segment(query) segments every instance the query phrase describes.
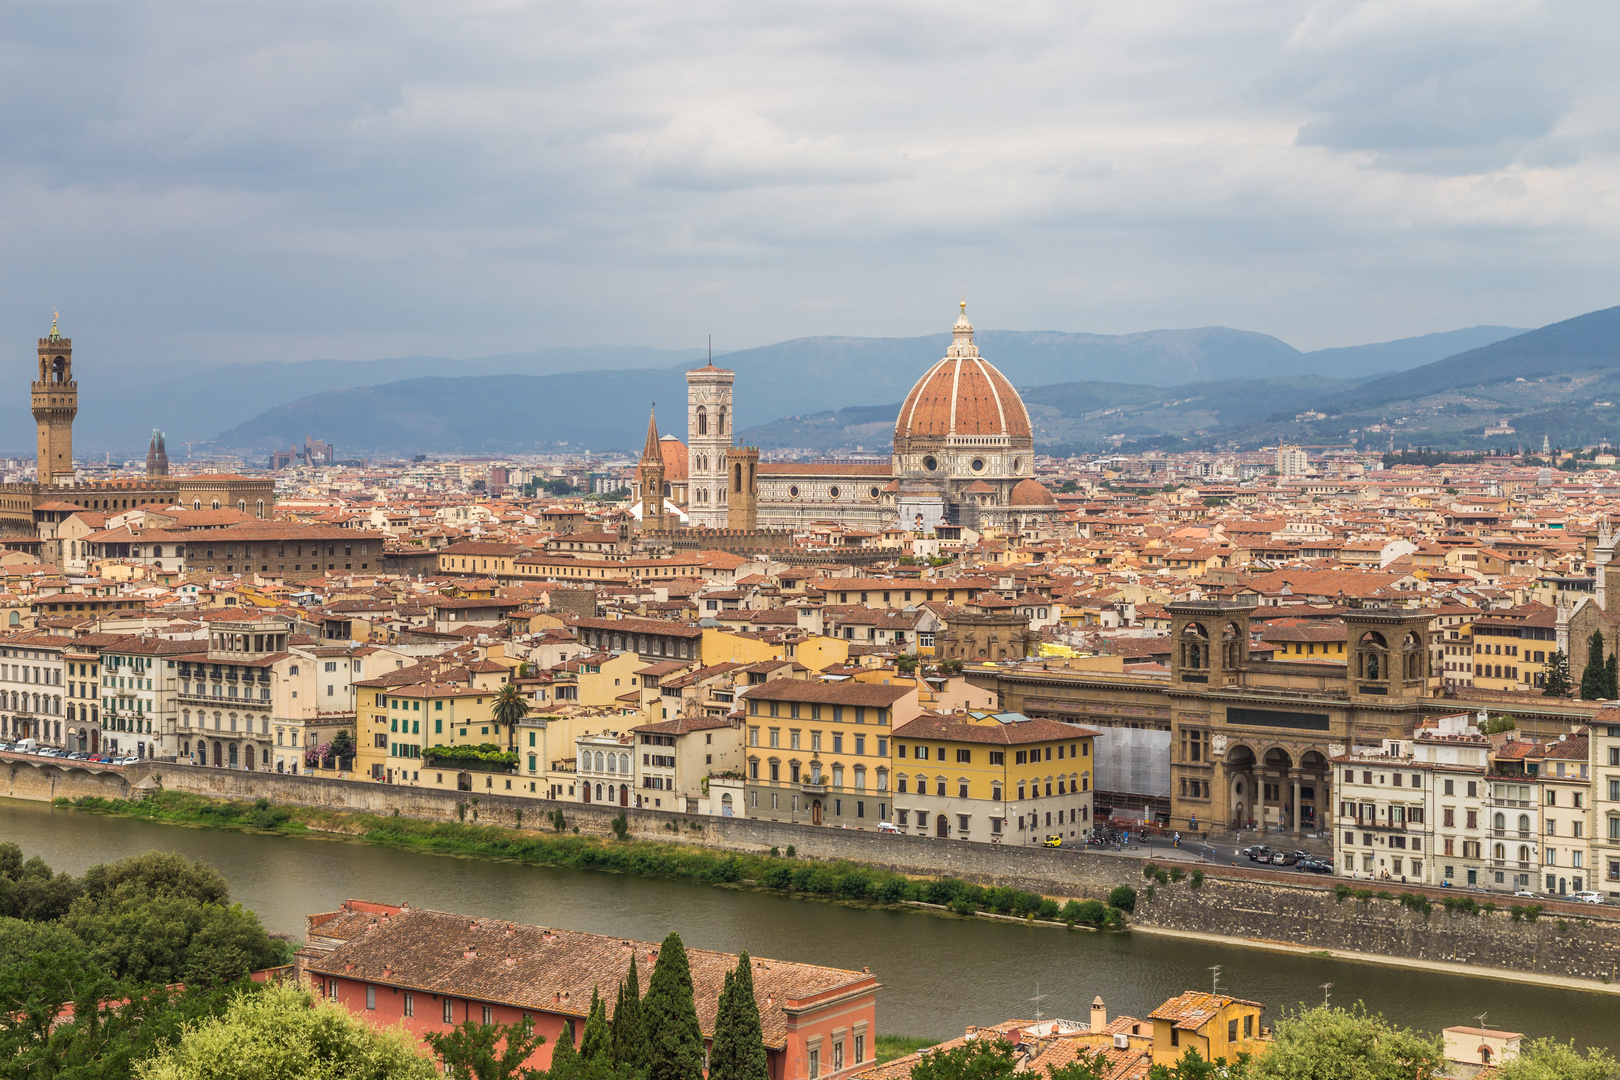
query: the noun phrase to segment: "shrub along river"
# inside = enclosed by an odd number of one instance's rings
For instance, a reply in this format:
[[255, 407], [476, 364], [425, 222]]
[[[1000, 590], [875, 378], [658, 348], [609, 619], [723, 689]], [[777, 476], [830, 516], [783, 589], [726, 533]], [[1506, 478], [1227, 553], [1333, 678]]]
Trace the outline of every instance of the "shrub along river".
[[203, 859], [225, 873], [235, 898], [258, 913], [270, 930], [303, 938], [305, 914], [333, 910], [344, 898], [363, 898], [650, 940], [677, 929], [689, 945], [856, 969], [869, 966], [883, 984], [878, 1007], [879, 1032], [945, 1038], [961, 1034], [965, 1026], [1040, 1014], [1086, 1021], [1093, 996], [1102, 995], [1110, 1014], [1144, 1015], [1177, 992], [1208, 987], [1216, 964], [1222, 990], [1266, 1004], [1270, 1020], [1286, 1007], [1322, 1001], [1325, 982], [1336, 1005], [1362, 1000], [1398, 1023], [1433, 1031], [1487, 1014], [1490, 1027], [1620, 1049], [1620, 999], [1602, 994], [1221, 946], [1144, 934], [1111, 934], [839, 905], [688, 882], [438, 856], [338, 840], [189, 828], [62, 809], [39, 803], [0, 800], [0, 837], [70, 873], [154, 848]]

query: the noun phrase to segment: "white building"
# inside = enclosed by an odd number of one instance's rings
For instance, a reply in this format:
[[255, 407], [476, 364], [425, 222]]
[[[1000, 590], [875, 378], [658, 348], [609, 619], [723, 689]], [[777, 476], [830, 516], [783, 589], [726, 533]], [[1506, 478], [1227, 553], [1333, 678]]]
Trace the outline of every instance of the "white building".
[[1299, 476], [1308, 474], [1310, 470], [1308, 456], [1303, 449], [1296, 446], [1289, 446], [1285, 445], [1278, 448], [1276, 456], [1276, 470], [1279, 477]]

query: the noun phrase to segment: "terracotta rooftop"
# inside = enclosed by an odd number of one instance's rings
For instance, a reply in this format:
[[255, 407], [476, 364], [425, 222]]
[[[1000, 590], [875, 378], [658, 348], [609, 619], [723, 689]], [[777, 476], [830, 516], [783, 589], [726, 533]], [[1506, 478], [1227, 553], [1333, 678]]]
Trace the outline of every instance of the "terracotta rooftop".
[[[650, 943], [443, 912], [349, 901], [344, 907], [361, 906], [377, 910], [347, 910], [311, 917], [305, 968], [309, 973], [377, 983], [583, 1018], [588, 1015], [593, 990], [600, 990], [611, 1014], [616, 988], [626, 975], [632, 955], [636, 956], [643, 988], [648, 985], [659, 947]], [[848, 993], [875, 991], [879, 985], [870, 973], [754, 957], [753, 978], [766, 1046], [784, 1049], [789, 1012]], [[712, 1037], [723, 976], [736, 967], [737, 955], [688, 948], [697, 1013], [704, 1037]], [[327, 944], [335, 946], [327, 953], [314, 951]]]

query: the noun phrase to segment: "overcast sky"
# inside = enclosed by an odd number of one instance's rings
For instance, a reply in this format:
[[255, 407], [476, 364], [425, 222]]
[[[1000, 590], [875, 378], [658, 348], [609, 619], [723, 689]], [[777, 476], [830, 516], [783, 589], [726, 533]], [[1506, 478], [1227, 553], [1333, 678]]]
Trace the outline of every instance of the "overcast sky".
[[911, 335], [946, 330], [963, 295], [980, 327], [1110, 332], [1218, 324], [1272, 333], [1301, 348], [1358, 343], [1483, 323], [1535, 326], [1620, 302], [1620, 6], [1611, 2], [1202, 0], [1120, 3], [923, 0], [665, 0], [659, 3], [280, 0], [270, 3], [12, 1], [0, 26], [1, 357], [27, 355], [57, 306], [82, 353], [133, 360], [367, 358], [415, 353], [472, 356], [584, 343], [736, 348], [810, 334]]

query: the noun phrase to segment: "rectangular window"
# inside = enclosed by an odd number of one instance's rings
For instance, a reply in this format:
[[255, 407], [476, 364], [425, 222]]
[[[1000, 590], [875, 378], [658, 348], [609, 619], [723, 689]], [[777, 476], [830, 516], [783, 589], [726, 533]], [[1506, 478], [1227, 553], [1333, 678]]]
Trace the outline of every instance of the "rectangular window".
[[408, 992], [403, 995], [403, 1015], [406, 1017], [414, 1017], [414, 1001], [413, 994]]
[[819, 1048], [813, 1048], [809, 1050], [808, 1059], [808, 1074], [809, 1080], [816, 1080], [820, 1075], [820, 1057]]
[[376, 1006], [375, 987], [368, 985], [366, 989], [366, 1010], [375, 1010]]
[[958, 748], [956, 752], [956, 762], [962, 764], [971, 764], [971, 750], [966, 748]]
[[482, 1009], [482, 1022], [486, 1025], [493, 1024], [493, 1010], [491, 1006], [485, 1005]]
[[865, 1061], [865, 1034], [856, 1034], [854, 1037], [854, 1060], [857, 1065]]
[[1004, 761], [1005, 755], [1003, 751], [993, 750], [989, 752], [989, 764], [996, 766], [1004, 765]]

